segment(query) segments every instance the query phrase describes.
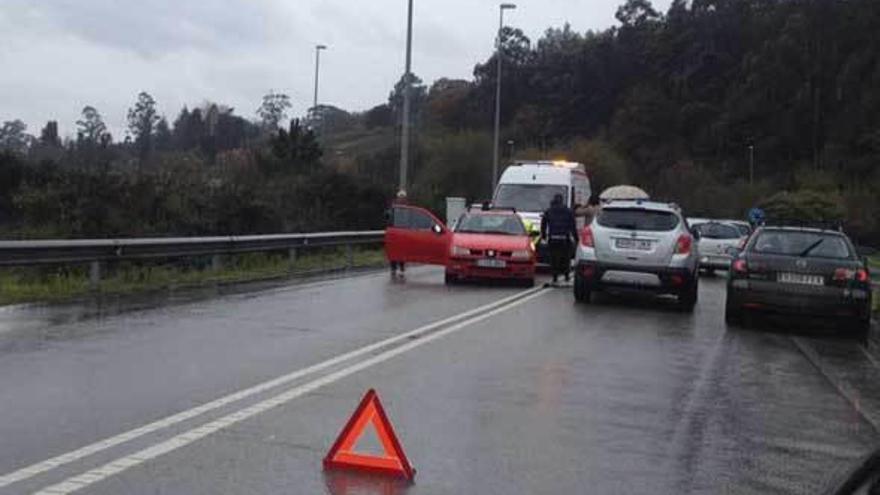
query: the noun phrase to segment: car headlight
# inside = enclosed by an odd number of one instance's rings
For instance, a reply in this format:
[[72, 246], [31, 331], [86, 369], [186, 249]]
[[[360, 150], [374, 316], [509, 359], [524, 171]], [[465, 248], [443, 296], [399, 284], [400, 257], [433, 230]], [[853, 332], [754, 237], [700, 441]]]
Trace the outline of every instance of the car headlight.
[[512, 252], [511, 257], [512, 259], [521, 260], [526, 260], [530, 259], [532, 254], [531, 251], [527, 250], [517, 250]]
[[459, 246], [452, 245], [450, 252], [451, 256], [468, 256], [472, 253], [470, 253], [470, 249]]

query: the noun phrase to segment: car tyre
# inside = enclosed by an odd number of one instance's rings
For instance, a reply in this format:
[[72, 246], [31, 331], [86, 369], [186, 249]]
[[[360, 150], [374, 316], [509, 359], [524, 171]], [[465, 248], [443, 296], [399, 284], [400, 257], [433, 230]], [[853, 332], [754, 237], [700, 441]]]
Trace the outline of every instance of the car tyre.
[[444, 280], [446, 285], [455, 285], [459, 283], [459, 279], [455, 276], [453, 274], [446, 272]]
[[729, 298], [725, 306], [725, 323], [729, 326], [735, 326], [740, 327], [744, 325], [745, 321], [745, 317], [744, 310], [731, 302]]
[[587, 287], [586, 281], [580, 277], [576, 275], [573, 287], [574, 297], [577, 303], [582, 303], [589, 304], [591, 301], [591, 291]]
[[695, 276], [690, 282], [687, 289], [680, 294], [679, 293], [678, 299], [679, 305], [681, 309], [687, 312], [692, 312], [694, 309], [698, 301], [699, 285], [698, 277]]
[[535, 279], [533, 278], [532, 278], [521, 279], [520, 284], [521, 286], [526, 288], [530, 288], [534, 287], [535, 283]]
[[852, 321], [851, 327], [853, 334], [855, 338], [861, 341], [866, 341], [869, 336], [871, 328], [871, 321], [870, 317], [866, 319], [864, 318], [857, 318]]

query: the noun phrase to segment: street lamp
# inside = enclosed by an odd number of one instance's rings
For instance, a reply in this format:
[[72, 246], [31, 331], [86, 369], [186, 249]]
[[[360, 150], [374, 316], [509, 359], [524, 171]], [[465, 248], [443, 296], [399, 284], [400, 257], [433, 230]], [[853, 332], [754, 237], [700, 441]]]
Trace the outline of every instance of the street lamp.
[[748, 147], [749, 153], [749, 185], [754, 185], [754, 145], [750, 144]]
[[405, 193], [407, 188], [407, 174], [409, 157], [410, 123], [410, 117], [411, 97], [410, 93], [411, 79], [412, 37], [413, 9], [413, 0], [408, 0], [407, 28], [405, 71], [404, 75], [402, 129], [401, 142], [400, 177], [399, 191]]
[[501, 106], [502, 52], [502, 34], [504, 23], [504, 11], [516, 9], [516, 5], [511, 3], [502, 3], [499, 7], [499, 25], [496, 43], [496, 60], [497, 58], [496, 83], [495, 116], [494, 131], [493, 165], [492, 180], [492, 192], [496, 189], [498, 177], [499, 153], [500, 126]]
[[312, 111], [312, 116], [313, 122], [317, 119], [318, 107], [318, 98], [319, 78], [320, 56], [320, 52], [327, 49], [327, 46], [321, 44], [315, 45], [315, 74], [314, 95]]

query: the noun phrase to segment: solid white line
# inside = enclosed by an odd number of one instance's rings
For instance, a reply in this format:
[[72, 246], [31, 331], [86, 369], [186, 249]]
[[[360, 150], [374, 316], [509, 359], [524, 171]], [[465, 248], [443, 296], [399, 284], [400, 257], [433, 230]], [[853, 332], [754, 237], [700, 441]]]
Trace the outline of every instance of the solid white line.
[[491, 311], [466, 320], [422, 338], [391, 349], [255, 404], [154, 445], [131, 455], [120, 458], [103, 466], [65, 480], [60, 483], [41, 490], [37, 495], [48, 495], [69, 494], [143, 463], [188, 445], [211, 434], [293, 400], [315, 390], [338, 381], [353, 374], [384, 362], [404, 353], [451, 334], [458, 332], [467, 327], [546, 294], [550, 290], [540, 289], [535, 292]]
[[159, 431], [238, 401], [288, 383], [398, 342], [412, 338], [457, 321], [511, 302], [540, 290], [536, 288], [525, 291], [473, 309], [468, 311], [371, 344], [313, 365], [234, 393], [142, 426], [93, 443], [80, 448], [22, 468], [0, 477], [0, 488], [29, 479], [43, 473], [149, 434]]

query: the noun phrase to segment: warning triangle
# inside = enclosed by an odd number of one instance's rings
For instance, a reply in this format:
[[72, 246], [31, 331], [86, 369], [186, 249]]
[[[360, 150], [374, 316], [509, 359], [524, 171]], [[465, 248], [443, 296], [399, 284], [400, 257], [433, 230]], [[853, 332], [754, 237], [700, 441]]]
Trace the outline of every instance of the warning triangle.
[[[413, 480], [415, 471], [409, 463], [375, 391], [370, 388], [324, 459], [324, 469], [342, 468], [371, 471], [400, 476], [408, 480]], [[380, 455], [358, 453], [353, 450], [369, 425], [374, 429], [384, 454]]]

